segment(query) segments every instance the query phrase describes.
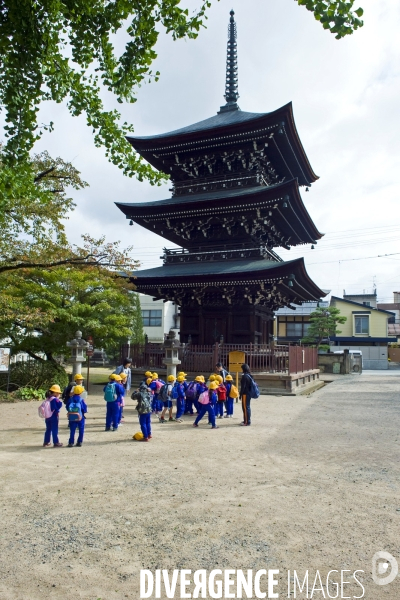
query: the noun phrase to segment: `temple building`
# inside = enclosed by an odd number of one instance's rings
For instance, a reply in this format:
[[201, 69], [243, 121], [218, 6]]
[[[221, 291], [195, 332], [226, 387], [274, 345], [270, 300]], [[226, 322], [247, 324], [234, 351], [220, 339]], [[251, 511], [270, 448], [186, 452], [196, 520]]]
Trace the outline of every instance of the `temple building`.
[[172, 186], [170, 198], [153, 202], [116, 203], [126, 218], [178, 245], [178, 249], [164, 249], [164, 265], [157, 268], [136, 271], [132, 280], [140, 293], [175, 303], [180, 307], [180, 341], [198, 344], [210, 344], [222, 339], [227, 343], [268, 343], [273, 338], [273, 316], [277, 309], [320, 299], [326, 294], [308, 277], [303, 258], [284, 262], [273, 249], [316, 243], [322, 237], [308, 213], [300, 195], [300, 187], [309, 187], [317, 178], [308, 160], [296, 129], [291, 103], [269, 113], [243, 112], [238, 105], [237, 51], [235, 14], [231, 10], [229, 23], [225, 104], [215, 116], [186, 127], [156, 136], [127, 138], [135, 150], [155, 168], [170, 175]]

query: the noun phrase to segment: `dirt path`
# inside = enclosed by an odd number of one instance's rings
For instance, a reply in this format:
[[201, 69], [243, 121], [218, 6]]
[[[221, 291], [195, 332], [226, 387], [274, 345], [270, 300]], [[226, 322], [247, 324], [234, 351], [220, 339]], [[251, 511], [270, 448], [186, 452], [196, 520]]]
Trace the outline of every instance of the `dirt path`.
[[[98, 396], [89, 398], [89, 411], [83, 448], [42, 449], [43, 423], [37, 416], [37, 403], [0, 404], [0, 449], [2, 526], [0, 536], [0, 600], [72, 599], [109, 600], [139, 597], [139, 569], [280, 569], [279, 597], [287, 597], [286, 570], [313, 574], [318, 568], [323, 578], [330, 569], [364, 570], [365, 599], [399, 599], [399, 579], [387, 586], [376, 586], [371, 580], [371, 558], [377, 551], [386, 550], [400, 561], [399, 418], [399, 375], [366, 375], [338, 379], [310, 397], [265, 397], [253, 402], [253, 426], [241, 429], [237, 404], [234, 419], [219, 420], [220, 429], [212, 431], [204, 424], [195, 430], [188, 416], [183, 424], [153, 424], [153, 440], [146, 444], [132, 441], [132, 435], [139, 429], [132, 401], [126, 409], [126, 424], [117, 432], [104, 432], [104, 401]], [[345, 587], [345, 596], [361, 596], [362, 590], [354, 582]], [[61, 422], [61, 441], [68, 441], [65, 415]], [[317, 591], [312, 598], [324, 598]]]

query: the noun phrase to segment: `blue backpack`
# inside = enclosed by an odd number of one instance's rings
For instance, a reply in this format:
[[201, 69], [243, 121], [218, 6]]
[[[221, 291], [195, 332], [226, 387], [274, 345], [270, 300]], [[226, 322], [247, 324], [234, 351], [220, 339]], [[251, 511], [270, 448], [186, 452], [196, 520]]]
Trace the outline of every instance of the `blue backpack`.
[[68, 410], [68, 420], [71, 422], [78, 422], [82, 420], [82, 409], [81, 402], [82, 401], [78, 400], [76, 401], [72, 401], [69, 403]]
[[259, 389], [257, 383], [253, 380], [255, 379], [251, 378], [252, 382], [250, 390], [250, 397], [251, 399], [255, 399], [259, 398], [260, 394]]
[[115, 400], [115, 384], [113, 383], [107, 383], [107, 385], [104, 392], [104, 400], [107, 402], [114, 402]]
[[171, 399], [177, 399], [178, 397], [178, 385], [179, 385], [176, 381], [172, 388], [171, 393]]

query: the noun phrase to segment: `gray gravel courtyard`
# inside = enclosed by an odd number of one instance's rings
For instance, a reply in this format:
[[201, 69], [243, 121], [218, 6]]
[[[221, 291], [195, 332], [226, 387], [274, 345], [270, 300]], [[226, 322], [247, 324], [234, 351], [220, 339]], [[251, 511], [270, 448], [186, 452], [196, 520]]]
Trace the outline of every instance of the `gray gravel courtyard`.
[[[240, 428], [239, 404], [235, 405], [235, 418], [219, 420], [220, 430], [210, 431], [205, 423], [195, 430], [188, 416], [183, 424], [153, 422], [153, 439], [147, 444], [132, 441], [132, 435], [139, 429], [132, 401], [127, 402], [125, 425], [117, 432], [104, 432], [104, 402], [101, 395], [91, 395], [83, 448], [42, 448], [44, 423], [37, 417], [37, 403], [1, 404], [0, 447], [2, 528], [0, 535], [0, 600], [72, 599], [109, 600], [139, 597], [139, 569], [280, 569], [279, 597], [287, 597], [286, 570], [325, 574], [332, 569], [364, 570], [365, 599], [375, 600], [400, 598], [399, 577], [388, 586], [377, 586], [371, 579], [371, 558], [377, 551], [386, 550], [400, 561], [399, 416], [400, 371], [384, 371], [340, 378], [310, 396], [288, 397], [268, 396], [253, 402], [253, 426]], [[60, 441], [68, 441], [65, 412], [60, 422]], [[346, 587], [347, 596], [360, 596], [361, 588], [352, 583]], [[312, 598], [324, 598], [317, 591]]]

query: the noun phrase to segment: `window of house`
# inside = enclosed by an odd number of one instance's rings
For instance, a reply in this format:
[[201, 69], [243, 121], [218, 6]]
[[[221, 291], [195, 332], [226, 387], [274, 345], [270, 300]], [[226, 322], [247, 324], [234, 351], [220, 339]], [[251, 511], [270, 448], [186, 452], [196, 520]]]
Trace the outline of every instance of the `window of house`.
[[160, 310], [142, 310], [142, 315], [143, 325], [149, 327], [154, 327], [161, 326], [162, 324], [162, 311]]
[[371, 305], [370, 301], [363, 301], [363, 305], [370, 307]]
[[301, 338], [303, 334], [303, 323], [299, 322], [290, 322], [292, 323], [287, 323], [287, 336], [290, 337], [297, 337]]
[[355, 316], [355, 334], [369, 334], [369, 317], [367, 316]]

